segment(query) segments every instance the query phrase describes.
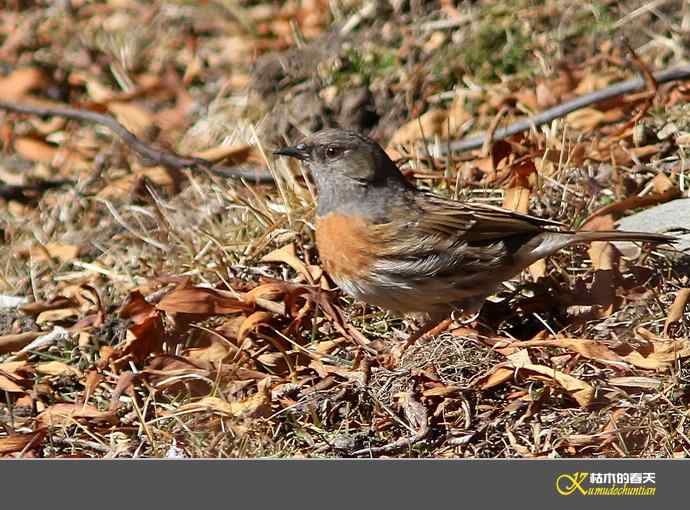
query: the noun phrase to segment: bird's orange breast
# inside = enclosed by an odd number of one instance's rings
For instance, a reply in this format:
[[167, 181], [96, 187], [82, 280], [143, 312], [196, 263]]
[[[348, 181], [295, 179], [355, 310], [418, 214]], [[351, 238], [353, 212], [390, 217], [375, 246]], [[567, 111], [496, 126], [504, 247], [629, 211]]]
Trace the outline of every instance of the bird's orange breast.
[[375, 256], [367, 223], [363, 218], [355, 216], [348, 216], [335, 213], [331, 213], [316, 219], [316, 243], [324, 268], [336, 281], [362, 278], [367, 276], [375, 260]]

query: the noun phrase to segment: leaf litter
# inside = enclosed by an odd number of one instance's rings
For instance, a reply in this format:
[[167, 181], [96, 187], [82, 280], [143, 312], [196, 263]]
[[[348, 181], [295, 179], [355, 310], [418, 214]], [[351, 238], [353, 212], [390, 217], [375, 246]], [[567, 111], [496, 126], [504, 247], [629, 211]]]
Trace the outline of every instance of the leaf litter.
[[[383, 143], [418, 187], [560, 220], [570, 228], [609, 229], [624, 215], [687, 195], [687, 83], [674, 82], [588, 106], [549, 124], [464, 153], [444, 152], [447, 142], [483, 130], [490, 133], [520, 118], [630, 77], [627, 49], [611, 43], [607, 26], [564, 34], [553, 23], [555, 8], [570, 25], [593, 25], [559, 3], [507, 13], [489, 0], [453, 8], [448, 2], [384, 6], [385, 14], [358, 2], [285, 2], [281, 7], [240, 2], [231, 6], [125, 1], [93, 5], [75, 0], [69, 12], [19, 4], [1, 11], [0, 52], [7, 64], [0, 77], [2, 99], [50, 107], [71, 106], [109, 114], [144, 142], [236, 168], [270, 172], [275, 184], [219, 178], [211, 172], [171, 168], [138, 159], [103, 127], [63, 119], [5, 113], [0, 118], [3, 267], [0, 293], [28, 301], [16, 310], [0, 310], [0, 455], [15, 457], [161, 457], [173, 452], [182, 457], [395, 456], [418, 457], [686, 457], [690, 451], [687, 411], [690, 359], [687, 258], [668, 250], [595, 243], [586, 251], [578, 247], [537, 263], [490, 298], [476, 324], [457, 326], [401, 350], [412, 322], [350, 300], [334, 288], [319, 264], [312, 233], [313, 187], [299, 168], [266, 158], [271, 148], [304, 132], [336, 124], [367, 132]], [[648, 11], [638, 22], [656, 24], [659, 39], [632, 41], [648, 50], [634, 64], [680, 61], [684, 51], [672, 36], [685, 19], [671, 6], [663, 17]], [[491, 22], [519, 35], [514, 44], [526, 44], [524, 70], [505, 64], [515, 55], [484, 30]], [[474, 67], [483, 58], [453, 53], [465, 40], [500, 45], [471, 48], [503, 55], [491, 70]], [[625, 3], [612, 7], [611, 16], [624, 17], [629, 10]], [[482, 21], [467, 30], [464, 15]], [[132, 31], [145, 19], [150, 30]]]

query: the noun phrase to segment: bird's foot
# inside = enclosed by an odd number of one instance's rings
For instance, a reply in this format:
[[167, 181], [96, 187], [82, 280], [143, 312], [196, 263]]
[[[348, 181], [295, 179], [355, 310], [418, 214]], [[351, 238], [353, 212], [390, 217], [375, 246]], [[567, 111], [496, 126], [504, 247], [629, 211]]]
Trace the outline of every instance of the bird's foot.
[[420, 340], [425, 341], [446, 331], [454, 321], [450, 318], [446, 318], [441, 320], [436, 319], [430, 320], [421, 326], [408, 337], [403, 347], [403, 351], [410, 347]]

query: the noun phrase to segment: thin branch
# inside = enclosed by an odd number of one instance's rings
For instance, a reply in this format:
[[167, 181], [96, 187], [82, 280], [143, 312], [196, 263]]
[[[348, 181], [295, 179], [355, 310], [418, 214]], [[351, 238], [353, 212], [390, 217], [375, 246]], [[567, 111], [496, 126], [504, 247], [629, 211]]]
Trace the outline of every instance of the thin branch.
[[[414, 445], [427, 438], [431, 431], [429, 423], [428, 412], [425, 406], [416, 400], [410, 391], [400, 395], [402, 408], [410, 425], [404, 425], [413, 433], [410, 436], [401, 438], [384, 446], [364, 448], [356, 451], [351, 454], [353, 456], [376, 456], [393, 453], [410, 448]], [[391, 413], [393, 417], [400, 421], [395, 415]]]
[[142, 159], [143, 163], [148, 166], [160, 165], [170, 168], [180, 170], [188, 168], [205, 170], [223, 177], [240, 178], [256, 182], [272, 182], [274, 178], [267, 172], [259, 173], [258, 169], [242, 167], [231, 167], [220, 165], [216, 165], [206, 159], [194, 157], [183, 157], [168, 151], [158, 149], [144, 142], [111, 116], [90, 111], [66, 107], [48, 107], [4, 101], [0, 101], [0, 109], [17, 113], [42, 116], [55, 116], [74, 120], [99, 124], [108, 128], [113, 132]]
[[[484, 141], [481, 147], [482, 147], [481, 151], [484, 158], [490, 154], [493, 143], [495, 140], [494, 135], [496, 132], [500, 123], [501, 119], [509, 112], [510, 108], [504, 105], [493, 118], [488, 130], [486, 132]], [[496, 172], [496, 167], [492, 169]]]
[[391, 443], [378, 447], [371, 447], [358, 450], [351, 453], [351, 457], [357, 457], [366, 456], [371, 457], [400, 452], [402, 450], [408, 449], [423, 440], [428, 436], [430, 429], [426, 428], [408, 437], [403, 437]]
[[[216, 165], [206, 159], [191, 157], [183, 157], [170, 152], [157, 149], [142, 141], [112, 117], [94, 112], [65, 107], [61, 108], [43, 107], [4, 101], [0, 101], [0, 109], [14, 112], [44, 116], [55, 116], [104, 125], [116, 134], [147, 163], [153, 165], [157, 164], [177, 169], [189, 168], [205, 170], [224, 177], [242, 178], [259, 183], [272, 182], [273, 178], [268, 172], [260, 174], [254, 169]], [[616, 97], [644, 89], [650, 77], [639, 77], [618, 83], [598, 91], [581, 96], [494, 132], [491, 137], [491, 141], [497, 141], [541, 125], [547, 124], [576, 110]], [[469, 139], [455, 140], [440, 148], [442, 156], [452, 152], [461, 152], [481, 148], [487, 137], [487, 133], [483, 132]], [[670, 82], [690, 79], [690, 65], [655, 73], [652, 77], [657, 85]]]
[[[497, 141], [541, 125], [547, 124], [558, 118], [563, 117], [576, 110], [619, 96], [644, 89], [646, 84], [645, 78], [639, 77], [611, 85], [601, 90], [575, 98], [531, 117], [517, 122], [505, 128], [499, 129], [493, 133], [492, 140]], [[485, 132], [471, 138], [451, 141], [446, 147], [441, 147], [441, 156], [445, 155], [449, 152], [461, 152], [481, 148], [488, 135]], [[690, 79], [690, 65], [654, 73], [653, 78], [657, 84]]]
[[618, 132], [622, 133], [639, 122], [646, 114], [653, 103], [658, 91], [658, 84], [653, 75], [649, 69], [631, 46], [627, 38], [623, 36], [622, 43], [630, 55], [632, 59], [639, 69], [645, 81], [646, 87], [646, 91], [642, 94], [646, 96], [644, 103], [636, 115], [625, 124]]

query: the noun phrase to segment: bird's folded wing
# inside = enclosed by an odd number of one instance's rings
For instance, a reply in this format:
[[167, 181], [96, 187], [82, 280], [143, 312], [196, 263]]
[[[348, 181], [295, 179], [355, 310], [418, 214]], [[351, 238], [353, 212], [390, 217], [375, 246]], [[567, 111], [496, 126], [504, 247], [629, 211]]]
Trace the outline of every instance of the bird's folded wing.
[[427, 194], [419, 194], [415, 201], [420, 211], [419, 221], [416, 226], [419, 230], [432, 234], [454, 237], [468, 241], [491, 240], [498, 240], [515, 235], [536, 233], [547, 227], [556, 227], [562, 225], [557, 222], [539, 218], [494, 206], [482, 204], [454, 201]]

